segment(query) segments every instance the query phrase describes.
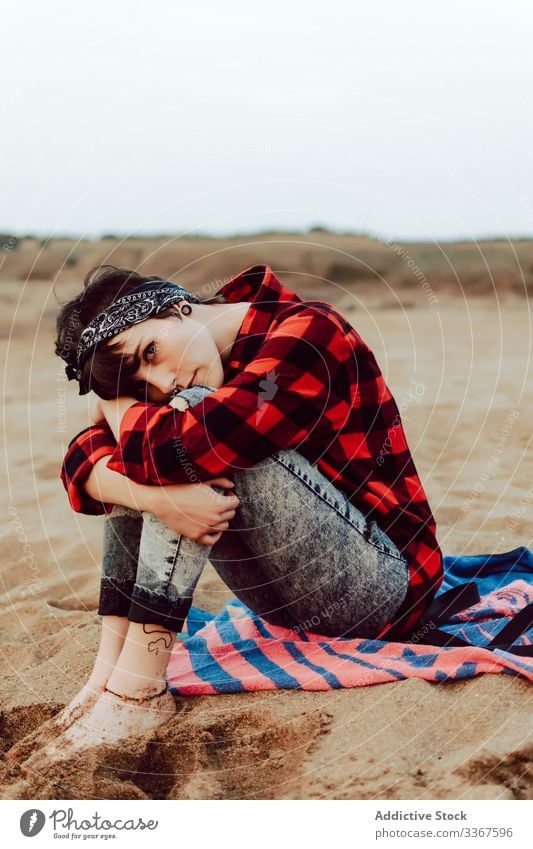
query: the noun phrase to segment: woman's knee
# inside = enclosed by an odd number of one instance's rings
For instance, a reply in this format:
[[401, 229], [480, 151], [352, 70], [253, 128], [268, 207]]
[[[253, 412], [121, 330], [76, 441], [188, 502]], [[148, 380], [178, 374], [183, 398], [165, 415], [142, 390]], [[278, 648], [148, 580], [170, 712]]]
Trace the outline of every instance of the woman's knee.
[[[307, 520], [313, 520], [304, 502], [306, 498], [311, 500], [314, 506], [316, 499], [316, 494], [296, 476], [289, 466], [289, 462], [293, 455], [291, 451], [278, 451], [275, 455], [267, 457], [252, 466], [232, 472], [232, 479], [235, 485], [232, 492], [240, 499], [235, 518], [232, 522], [232, 527], [241, 530], [245, 528], [257, 532], [267, 526], [276, 531], [277, 536], [282, 539], [285, 533], [290, 535], [295, 513], [306, 513]], [[285, 462], [280, 462], [280, 458], [284, 458]]]

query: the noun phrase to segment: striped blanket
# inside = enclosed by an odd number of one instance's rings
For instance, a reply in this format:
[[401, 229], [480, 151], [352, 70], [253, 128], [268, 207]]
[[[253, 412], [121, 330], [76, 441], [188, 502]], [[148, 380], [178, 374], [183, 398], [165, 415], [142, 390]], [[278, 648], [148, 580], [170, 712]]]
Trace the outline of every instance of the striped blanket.
[[[364, 639], [326, 637], [308, 632], [295, 633], [283, 627], [269, 625], [241, 602], [232, 599], [216, 616], [192, 607], [183, 632], [179, 634], [172, 652], [167, 672], [169, 688], [178, 695], [194, 695], [284, 689], [325, 690], [390, 682], [416, 677], [435, 682], [473, 677], [482, 673], [504, 673], [522, 676], [533, 682], [533, 657], [520, 656], [504, 650], [484, 648], [516, 613], [533, 601], [533, 551], [524, 547], [500, 554], [460, 556], [448, 555], [444, 557], [445, 578], [437, 596], [465, 582], [475, 581], [481, 597], [480, 602], [450, 617], [440, 629], [468, 641], [469, 646], [447, 647]], [[533, 627], [516, 640], [515, 645], [532, 645]]]

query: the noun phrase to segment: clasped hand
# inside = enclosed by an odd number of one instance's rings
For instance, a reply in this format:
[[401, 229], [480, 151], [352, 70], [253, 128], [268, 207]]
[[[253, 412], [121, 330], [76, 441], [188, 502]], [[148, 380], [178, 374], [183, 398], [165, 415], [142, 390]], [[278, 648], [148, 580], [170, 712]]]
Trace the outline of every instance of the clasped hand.
[[[234, 517], [239, 504], [239, 498], [230, 492], [235, 484], [227, 477], [219, 477], [204, 482], [148, 487], [152, 491], [150, 512], [156, 515], [173, 531], [205, 545], [213, 545], [227, 528]], [[219, 493], [213, 487], [220, 487], [224, 491]]]

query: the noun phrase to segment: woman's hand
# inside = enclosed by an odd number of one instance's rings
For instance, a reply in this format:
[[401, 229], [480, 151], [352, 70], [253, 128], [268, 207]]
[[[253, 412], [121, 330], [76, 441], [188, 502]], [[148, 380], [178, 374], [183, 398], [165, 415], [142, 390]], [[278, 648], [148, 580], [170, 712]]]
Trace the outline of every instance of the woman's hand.
[[170, 407], [171, 406], [181, 411], [185, 411], [190, 408], [189, 402], [186, 398], [175, 396], [168, 402]]
[[[147, 509], [159, 518], [175, 532], [205, 545], [212, 545], [220, 538], [222, 531], [228, 528], [230, 520], [234, 517], [239, 503], [238, 497], [229, 492], [234, 484], [228, 477], [222, 477], [199, 483], [147, 487], [150, 491]], [[222, 488], [225, 492], [217, 494], [212, 485]]]

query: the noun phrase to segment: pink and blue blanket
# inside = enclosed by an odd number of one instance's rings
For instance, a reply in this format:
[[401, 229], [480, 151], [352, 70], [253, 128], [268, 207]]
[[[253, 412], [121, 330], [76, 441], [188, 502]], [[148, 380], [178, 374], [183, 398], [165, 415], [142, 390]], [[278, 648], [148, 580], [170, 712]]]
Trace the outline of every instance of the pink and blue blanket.
[[527, 656], [527, 647], [533, 645], [533, 627], [529, 627], [513, 642], [513, 648], [524, 646], [522, 655], [503, 648], [486, 648], [511, 620], [533, 602], [533, 551], [523, 546], [508, 552], [488, 555], [448, 555], [444, 557], [445, 576], [437, 597], [467, 582], [475, 583], [479, 592], [480, 602], [450, 616], [439, 625], [439, 630], [469, 645], [441, 646], [428, 645], [421, 642], [391, 642], [358, 638], [333, 638], [307, 632], [296, 633], [283, 627], [269, 625], [241, 602], [232, 599], [216, 616], [191, 607], [184, 632], [179, 634], [172, 652], [167, 674], [170, 690], [179, 695], [196, 695], [284, 689], [325, 690], [399, 681], [413, 676], [434, 682], [470, 678], [483, 673], [507, 673], [533, 681], [533, 656]]

